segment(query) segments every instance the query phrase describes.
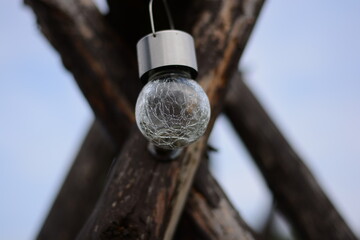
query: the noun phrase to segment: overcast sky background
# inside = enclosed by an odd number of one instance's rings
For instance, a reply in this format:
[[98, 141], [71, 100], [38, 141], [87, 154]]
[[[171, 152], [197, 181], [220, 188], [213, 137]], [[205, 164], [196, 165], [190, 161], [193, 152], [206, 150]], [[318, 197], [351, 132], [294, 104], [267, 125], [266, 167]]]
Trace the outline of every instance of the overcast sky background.
[[[245, 70], [247, 83], [256, 94], [290, 142], [304, 159], [341, 213], [356, 233], [360, 234], [360, 146], [360, 93], [360, 2], [355, 0], [339, 1], [279, 1], [267, 1], [240, 66]], [[0, 239], [17, 240], [34, 238], [47, 212], [93, 118], [92, 112], [69, 73], [64, 70], [58, 55], [38, 31], [33, 14], [19, 1], [0, 0], [0, 194]], [[245, 219], [255, 226], [271, 203], [270, 195], [261, 176], [225, 118], [221, 117], [215, 127], [211, 142], [220, 151], [213, 154], [215, 174]], [[104, 3], [100, 2], [102, 9], [106, 9]]]

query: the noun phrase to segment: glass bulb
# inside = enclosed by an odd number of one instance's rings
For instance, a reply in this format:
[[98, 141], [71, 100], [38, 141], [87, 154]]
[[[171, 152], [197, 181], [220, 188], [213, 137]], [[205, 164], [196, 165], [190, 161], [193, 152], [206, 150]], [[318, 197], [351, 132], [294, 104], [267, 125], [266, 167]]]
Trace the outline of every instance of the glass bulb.
[[191, 79], [188, 73], [180, 71], [172, 72], [160, 72], [152, 76], [142, 90], [137, 100], [136, 107], [136, 119], [137, 125], [142, 133], [151, 143], [160, 148], [170, 150], [182, 148], [197, 140], [205, 133], [210, 117], [210, 106], [208, 98], [201, 86]]

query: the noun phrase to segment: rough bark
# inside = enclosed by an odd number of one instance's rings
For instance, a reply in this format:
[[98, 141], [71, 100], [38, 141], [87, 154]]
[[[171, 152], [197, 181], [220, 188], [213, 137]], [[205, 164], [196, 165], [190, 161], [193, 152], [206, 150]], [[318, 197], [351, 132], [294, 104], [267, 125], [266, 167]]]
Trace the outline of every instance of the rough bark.
[[209, 96], [212, 108], [212, 116], [209, 129], [206, 135], [196, 143], [188, 147], [176, 161], [165, 163], [157, 161], [147, 151], [147, 143], [135, 127], [132, 133], [130, 139], [126, 144], [113, 169], [107, 185], [92, 215], [78, 237], [78, 239], [116, 238], [121, 239], [171, 239], [182, 210], [194, 176], [206, 147], [206, 140], [217, 115], [220, 111], [228, 80], [232, 72], [236, 69], [238, 61], [255, 21], [262, 3], [261, 1], [234, 1], [230, 0], [221, 2], [212, 1], [207, 2], [200, 13], [198, 20], [194, 25], [192, 33], [196, 40], [198, 52], [198, 60], [201, 71], [199, 73], [199, 81]]
[[302, 160], [289, 144], [259, 103], [238, 74], [232, 83], [225, 107], [226, 113], [241, 138], [259, 167], [269, 187], [272, 191], [276, 200], [277, 205], [293, 224], [299, 234], [305, 239], [356, 239], [354, 234], [337, 211], [329, 199], [321, 188], [312, 174]]
[[[72, 4], [66, 2], [45, 0], [41, 1], [36, 1], [28, 0], [27, 2], [35, 11], [38, 17], [38, 21], [44, 33], [61, 54], [64, 63], [69, 70], [73, 72], [76, 79], [95, 112], [106, 126], [110, 126], [109, 131], [119, 147], [124, 138], [123, 132], [129, 129], [128, 124], [122, 124], [133, 120], [132, 113], [129, 109], [128, 100], [123, 97], [117, 89], [122, 89], [126, 87], [124, 79], [132, 79], [133, 63], [129, 65], [123, 63], [127, 61], [131, 62], [131, 54], [128, 54], [123, 44], [115, 34], [112, 34], [108, 27], [104, 24], [101, 16], [91, 2], [87, 1], [76, 2]], [[249, 22], [241, 23], [248, 27], [252, 25], [254, 20], [252, 15], [244, 20]], [[136, 92], [137, 87], [125, 90], [127, 94]], [[241, 40], [245, 40], [248, 28], [245, 28]], [[120, 51], [123, 51], [121, 58], [115, 54]], [[132, 94], [128, 99], [132, 100], [136, 94]], [[137, 86], [132, 83], [128, 85]]]

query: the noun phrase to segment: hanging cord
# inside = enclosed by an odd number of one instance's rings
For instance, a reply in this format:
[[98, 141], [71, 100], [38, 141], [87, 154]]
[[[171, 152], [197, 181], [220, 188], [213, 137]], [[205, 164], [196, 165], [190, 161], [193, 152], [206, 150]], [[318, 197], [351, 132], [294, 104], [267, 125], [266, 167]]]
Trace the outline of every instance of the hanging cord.
[[[149, 8], [150, 20], [152, 32], [154, 37], [156, 37], [156, 33], [155, 28], [153, 14], [153, 0], [150, 0], [149, 4]], [[174, 24], [170, 10], [166, 0], [163, 0], [163, 2], [165, 10], [168, 20], [169, 24], [171, 29], [174, 29]]]

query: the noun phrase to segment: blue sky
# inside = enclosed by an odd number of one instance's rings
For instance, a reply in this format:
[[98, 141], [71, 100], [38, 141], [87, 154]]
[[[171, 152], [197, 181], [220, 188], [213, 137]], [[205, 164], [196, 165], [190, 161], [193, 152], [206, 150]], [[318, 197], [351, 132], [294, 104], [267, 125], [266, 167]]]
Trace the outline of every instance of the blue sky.
[[[334, 1], [269, 1], [266, 5], [240, 65], [246, 72], [247, 82], [292, 144], [304, 159], [339, 210], [356, 232], [360, 234], [360, 191], [358, 185], [360, 181], [360, 109], [359, 105], [360, 99], [360, 2], [355, 0], [342, 2]], [[57, 54], [38, 31], [31, 11], [18, 1], [0, 1], [0, 166], [0, 239], [30, 239], [35, 236], [92, 120], [93, 115], [70, 74], [64, 70]], [[242, 214], [250, 223], [255, 224], [270, 204], [270, 195], [259, 173], [236, 135], [232, 131], [225, 118], [220, 118], [213, 133], [212, 142], [219, 149], [219, 153], [213, 154], [216, 175]], [[20, 221], [22, 228], [18, 228]]]

